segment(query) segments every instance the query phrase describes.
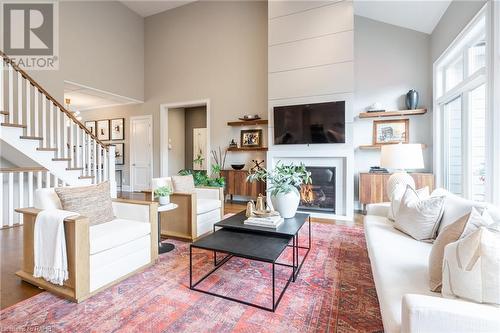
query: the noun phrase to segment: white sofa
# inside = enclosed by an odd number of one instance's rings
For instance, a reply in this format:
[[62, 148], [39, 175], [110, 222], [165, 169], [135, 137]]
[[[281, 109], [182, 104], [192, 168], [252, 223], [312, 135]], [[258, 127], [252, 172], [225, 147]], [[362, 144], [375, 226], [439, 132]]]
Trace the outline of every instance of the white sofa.
[[[162, 213], [161, 230], [162, 235], [178, 237], [193, 240], [205, 234], [213, 231], [213, 225], [222, 219], [224, 212], [224, 195], [223, 188], [215, 187], [196, 187], [193, 193], [183, 193], [174, 191], [171, 197], [171, 201], [179, 206], [176, 210]], [[173, 188], [171, 178], [169, 177], [162, 177], [160, 178], [153, 178], [152, 183], [152, 191], [159, 187], [168, 185]]]
[[440, 293], [431, 292], [429, 288], [428, 268], [428, 259], [432, 244], [415, 240], [395, 229], [392, 222], [387, 218], [389, 203], [368, 205], [364, 223], [366, 241], [379, 302], [385, 332], [389, 333], [398, 332], [441, 332], [500, 332], [500, 308], [479, 304], [458, 299], [449, 299], [441, 297]]
[[45, 209], [62, 209], [60, 200], [53, 188], [35, 190], [34, 208], [18, 209], [25, 216], [24, 259], [23, 269], [17, 273], [24, 280], [77, 302], [82, 300], [139, 270], [155, 262], [158, 256], [157, 245], [157, 202], [144, 202], [114, 199], [112, 204], [115, 219], [109, 222], [96, 225], [92, 225], [88, 218], [81, 216], [76, 219], [65, 219], [66, 240], [68, 255], [69, 277], [64, 286], [60, 287], [38, 278], [33, 277], [33, 247], [32, 231], [38, 212]]

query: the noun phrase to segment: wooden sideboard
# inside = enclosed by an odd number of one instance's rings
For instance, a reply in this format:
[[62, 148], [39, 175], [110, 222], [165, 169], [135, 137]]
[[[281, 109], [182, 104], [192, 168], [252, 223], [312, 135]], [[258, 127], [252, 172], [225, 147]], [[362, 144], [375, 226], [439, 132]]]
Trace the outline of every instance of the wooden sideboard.
[[[362, 204], [364, 210], [364, 205], [372, 203], [389, 202], [386, 191], [386, 185], [388, 180], [391, 175], [390, 173], [385, 174], [369, 173], [360, 173], [359, 178], [359, 198], [360, 204]], [[434, 188], [434, 175], [430, 173], [409, 173], [414, 178], [417, 189], [428, 186], [431, 192]]]
[[260, 193], [265, 195], [266, 188], [266, 184], [263, 182], [253, 182], [251, 183], [246, 181], [248, 174], [248, 170], [222, 170], [221, 174], [225, 179], [226, 183], [226, 187], [225, 194], [230, 195], [231, 201], [232, 201], [234, 195], [245, 196], [256, 198]]

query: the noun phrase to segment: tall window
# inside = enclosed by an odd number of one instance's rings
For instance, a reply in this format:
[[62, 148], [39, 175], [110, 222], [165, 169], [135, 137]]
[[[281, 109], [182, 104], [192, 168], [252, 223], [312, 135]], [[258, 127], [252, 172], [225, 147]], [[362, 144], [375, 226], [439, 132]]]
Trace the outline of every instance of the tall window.
[[486, 10], [484, 8], [460, 36], [438, 60], [435, 64], [434, 69], [435, 112], [438, 113], [435, 126], [438, 145], [435, 156], [438, 160], [436, 172], [439, 176], [441, 184], [450, 191], [458, 195], [480, 201], [486, 200], [487, 172], [487, 153], [486, 140], [488, 129], [487, 122], [487, 47]]

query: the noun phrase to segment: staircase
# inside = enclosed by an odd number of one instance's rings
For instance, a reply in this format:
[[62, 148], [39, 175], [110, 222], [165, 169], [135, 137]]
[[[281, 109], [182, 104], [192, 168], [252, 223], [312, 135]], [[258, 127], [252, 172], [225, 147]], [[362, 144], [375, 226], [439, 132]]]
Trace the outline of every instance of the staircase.
[[[74, 186], [96, 184], [106, 181], [110, 181], [112, 195], [116, 197], [115, 168], [115, 146], [104, 144], [54, 98], [24, 71], [12, 62], [10, 58], [0, 51], [0, 140], [34, 162], [33, 168], [21, 168], [26, 171], [11, 169], [7, 171], [0, 169], [0, 199], [0, 215], [2, 219], [0, 227], [22, 224], [22, 220], [14, 221], [12, 209], [31, 206], [34, 188], [33, 183], [34, 171], [41, 167], [48, 176], [44, 177], [39, 176], [36, 180], [37, 187]], [[12, 186], [18, 188], [18, 198], [14, 198]], [[7, 186], [4, 185], [4, 174], [7, 174]], [[30, 185], [25, 192], [25, 181]]]

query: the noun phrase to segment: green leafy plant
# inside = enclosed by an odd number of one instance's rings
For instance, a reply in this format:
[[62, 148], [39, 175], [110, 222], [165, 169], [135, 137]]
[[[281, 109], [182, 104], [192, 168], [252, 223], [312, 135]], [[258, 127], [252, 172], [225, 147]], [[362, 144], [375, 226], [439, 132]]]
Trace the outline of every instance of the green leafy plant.
[[172, 188], [169, 186], [163, 186], [156, 189], [155, 189], [154, 193], [155, 197], [166, 197], [172, 194], [173, 192]]
[[206, 171], [201, 171], [188, 169], [184, 169], [179, 171], [179, 175], [192, 175], [193, 177], [195, 186], [219, 187], [225, 187], [225, 179], [220, 176], [221, 167], [217, 164], [212, 165], [212, 166], [212, 175], [209, 176]]
[[303, 163], [297, 166], [293, 164], [287, 165], [283, 165], [280, 160], [273, 170], [269, 171], [263, 168], [252, 173], [247, 177], [247, 181], [251, 182], [258, 181], [262, 181], [264, 182], [269, 181], [270, 185], [268, 189], [273, 197], [279, 194], [286, 194], [290, 192], [295, 188], [299, 188], [303, 184], [311, 184], [311, 173], [308, 171]]
[[201, 167], [203, 163], [203, 162], [205, 159], [202, 154], [201, 149], [200, 151], [197, 155], [196, 159], [193, 160], [194, 165], [195, 164], [197, 164]]

